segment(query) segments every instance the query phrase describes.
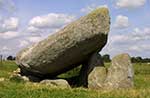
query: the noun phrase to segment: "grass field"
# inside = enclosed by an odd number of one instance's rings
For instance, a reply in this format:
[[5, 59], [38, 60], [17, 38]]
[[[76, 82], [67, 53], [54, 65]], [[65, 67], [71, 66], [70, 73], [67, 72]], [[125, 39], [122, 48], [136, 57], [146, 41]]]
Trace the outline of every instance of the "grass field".
[[135, 74], [134, 80], [135, 84], [135, 87], [132, 89], [124, 89], [126, 90], [120, 89], [111, 91], [107, 91], [99, 90], [98, 91], [85, 89], [83, 88], [64, 89], [56, 88], [50, 88], [46, 86], [42, 85], [36, 85], [33, 83], [25, 83], [21, 82], [9, 81], [8, 79], [13, 70], [15, 70], [17, 67], [15, 63], [10, 61], [7, 61], [3, 62], [3, 66], [1, 63], [0, 65], [0, 78], [3, 78], [7, 79], [4, 81], [0, 81], [0, 98], [150, 98], [150, 65], [146, 64], [134, 64]]

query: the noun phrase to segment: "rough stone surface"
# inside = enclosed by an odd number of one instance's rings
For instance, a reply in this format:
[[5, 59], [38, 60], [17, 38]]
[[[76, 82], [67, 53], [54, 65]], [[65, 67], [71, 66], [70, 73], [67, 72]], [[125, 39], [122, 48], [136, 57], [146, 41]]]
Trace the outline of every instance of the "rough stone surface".
[[103, 87], [104, 82], [107, 76], [107, 71], [105, 67], [103, 66], [97, 66], [99, 67], [94, 67], [94, 68], [90, 74], [89, 73], [88, 80], [88, 88], [93, 89], [102, 89]]
[[12, 74], [9, 79], [12, 81], [21, 82], [29, 82], [29, 78], [25, 76], [21, 76], [20, 74]]
[[104, 84], [104, 88], [108, 89], [123, 88], [129, 88], [133, 87], [133, 80], [134, 72], [133, 67], [131, 63], [130, 56], [128, 54], [124, 53], [125, 54], [121, 54], [116, 56], [112, 59], [112, 64], [108, 70], [107, 78], [106, 79]]
[[21, 68], [18, 68], [12, 72], [9, 78], [11, 80], [19, 82], [21, 81], [24, 82], [28, 82], [29, 80], [29, 78], [25, 76], [23, 76], [19, 73], [21, 72], [20, 69]]
[[30, 81], [35, 82], [40, 82], [41, 80], [41, 79], [35, 76], [29, 75], [30, 76], [26, 76], [28, 77]]
[[18, 68], [12, 72], [10, 76], [10, 80], [15, 80], [20, 81], [29, 82], [27, 81], [38, 82], [42, 80], [37, 77], [30, 75], [26, 76], [21, 74], [21, 70], [22, 69]]
[[59, 74], [78, 66], [89, 58], [90, 55], [101, 50], [105, 45], [107, 41], [107, 36], [109, 31], [110, 25], [110, 21], [109, 12], [107, 8], [100, 8], [95, 10], [86, 16], [82, 17], [76, 21], [70, 24], [58, 32], [39, 42], [29, 47], [24, 49], [18, 53], [16, 58], [16, 62], [19, 66], [21, 69], [21, 73], [25, 75], [32, 75], [40, 77], [53, 77]]
[[14, 73], [12, 74], [20, 74], [21, 72], [20, 68], [18, 68], [12, 72]]
[[70, 88], [70, 86], [68, 82], [66, 80], [62, 79], [58, 79], [54, 80], [43, 80], [39, 83], [42, 84], [52, 87], [61, 88]]

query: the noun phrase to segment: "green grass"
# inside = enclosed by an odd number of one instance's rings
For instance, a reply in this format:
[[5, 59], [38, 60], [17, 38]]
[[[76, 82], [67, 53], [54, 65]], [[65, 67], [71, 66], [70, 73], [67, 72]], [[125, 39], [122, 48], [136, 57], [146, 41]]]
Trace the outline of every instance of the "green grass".
[[9, 61], [5, 61], [1, 64], [0, 62], [0, 77], [3, 77], [8, 78], [10, 76], [11, 72], [15, 70], [17, 67], [15, 63], [16, 62]]
[[[81, 88], [66, 89], [54, 88], [50, 88], [44, 85], [41, 85], [33, 83], [25, 83], [21, 82], [9, 81], [8, 78], [13, 71], [14, 70], [18, 67], [16, 65], [14, 62], [6, 61], [2, 63], [4, 64], [2, 65], [0, 65], [0, 78], [4, 77], [6, 80], [2, 82], [0, 82], [0, 98], [150, 98], [150, 65], [146, 64], [134, 64], [135, 74], [134, 83], [135, 81], [135, 87], [132, 89], [121, 89], [110, 91], [97, 90], [92, 90]], [[78, 68], [73, 70], [72, 72], [70, 71], [65, 75], [66, 74], [61, 75], [62, 77], [74, 75], [75, 70], [76, 71], [79, 71], [80, 67]], [[107, 64], [105, 65], [109, 66], [109, 64]]]

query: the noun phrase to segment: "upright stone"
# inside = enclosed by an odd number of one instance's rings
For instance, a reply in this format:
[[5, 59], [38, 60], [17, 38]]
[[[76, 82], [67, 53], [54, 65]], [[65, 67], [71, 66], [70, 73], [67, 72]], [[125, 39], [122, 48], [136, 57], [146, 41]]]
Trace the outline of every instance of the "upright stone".
[[91, 72], [88, 77], [88, 88], [93, 89], [102, 89], [103, 87], [103, 85], [107, 76], [107, 69], [103, 66], [98, 66], [94, 67], [94, 68]]
[[104, 63], [100, 54], [98, 53], [94, 56], [93, 57], [90, 61], [89, 65], [92, 66], [93, 66], [93, 71], [92, 69], [88, 75], [88, 88], [93, 89], [101, 89], [106, 78], [107, 74], [107, 70], [104, 65]]
[[96, 52], [97, 53], [95, 53], [92, 55], [91, 56], [83, 65], [81, 69], [79, 79], [80, 85], [85, 87], [94, 88], [97, 86], [97, 87], [105, 80], [102, 78], [106, 77], [106, 67], [105, 69], [104, 64], [103, 62], [100, 54]]
[[57, 32], [45, 39], [29, 47], [24, 49], [20, 52], [17, 54], [16, 61], [19, 66], [21, 69], [22, 74], [27, 75], [32, 75], [40, 77], [53, 77], [59, 74], [78, 66], [85, 61], [94, 53], [100, 51], [105, 45], [107, 41], [107, 36], [109, 31], [110, 25], [110, 21], [109, 12], [107, 8], [98, 8], [89, 14], [73, 22], [61, 30]]
[[133, 67], [131, 63], [130, 56], [127, 54], [122, 54], [115, 56], [112, 60], [112, 64], [108, 70], [108, 71], [107, 77], [104, 84], [104, 88], [109, 89], [124, 88], [129, 88], [133, 87], [133, 78], [134, 74]]

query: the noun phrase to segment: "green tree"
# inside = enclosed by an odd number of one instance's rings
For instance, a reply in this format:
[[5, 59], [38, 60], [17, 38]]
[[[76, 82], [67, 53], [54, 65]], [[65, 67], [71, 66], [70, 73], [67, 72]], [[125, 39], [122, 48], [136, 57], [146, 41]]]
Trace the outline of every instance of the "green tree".
[[8, 55], [7, 60], [15, 60], [15, 57], [11, 56], [9, 56]]
[[110, 56], [109, 54], [106, 54], [102, 56], [103, 61], [106, 62], [110, 62], [111, 61]]

